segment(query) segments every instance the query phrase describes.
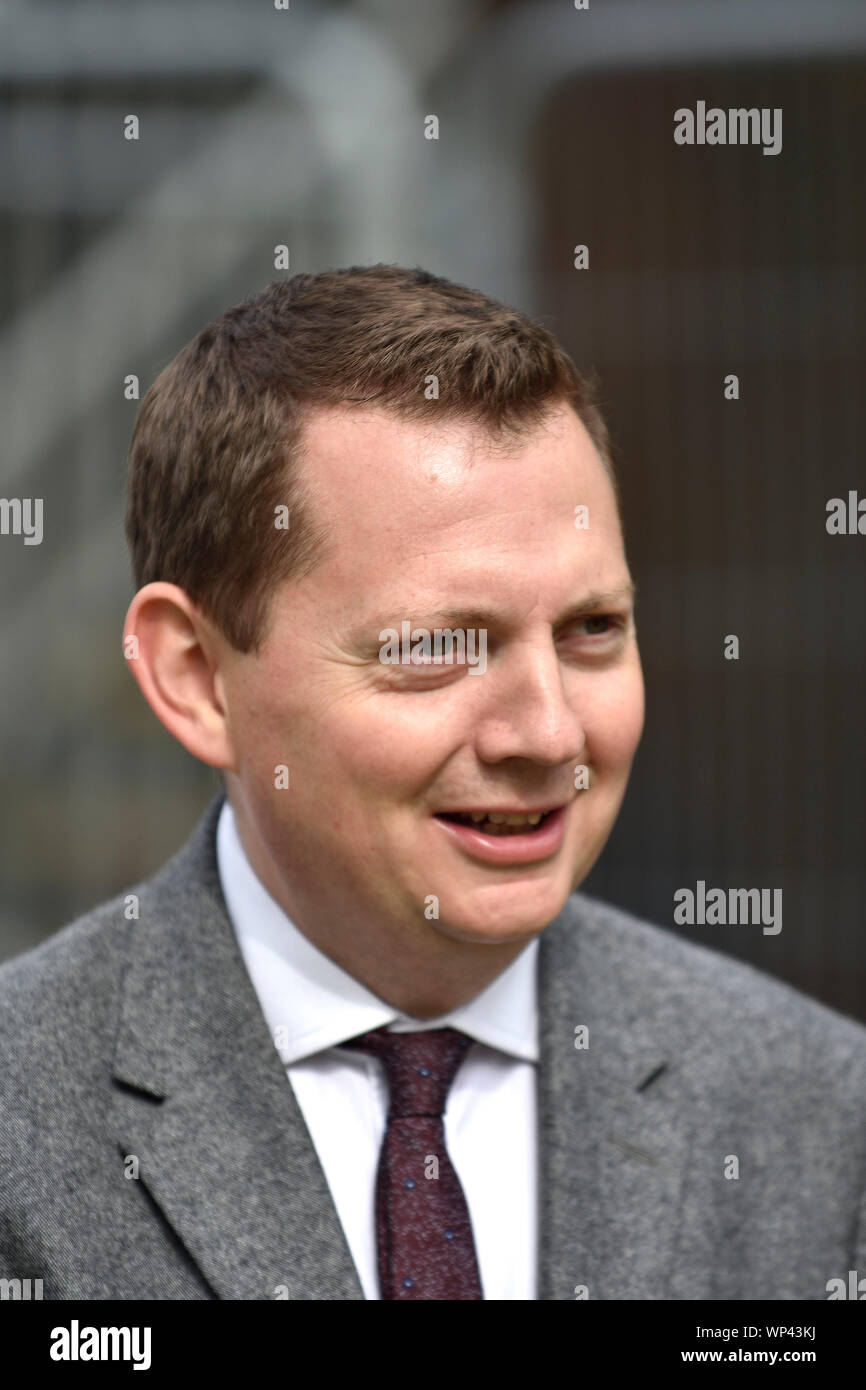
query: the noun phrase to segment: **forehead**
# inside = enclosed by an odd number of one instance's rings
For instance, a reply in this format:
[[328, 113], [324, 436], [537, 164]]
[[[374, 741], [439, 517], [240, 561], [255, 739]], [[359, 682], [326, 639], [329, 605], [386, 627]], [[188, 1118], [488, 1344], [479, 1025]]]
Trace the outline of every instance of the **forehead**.
[[323, 524], [337, 549], [354, 552], [387, 542], [390, 553], [416, 553], [425, 546], [451, 545], [471, 536], [478, 543], [502, 541], [512, 530], [514, 540], [532, 541], [532, 525], [566, 521], [574, 532], [574, 506], [590, 506], [588, 535], [595, 531], [620, 533], [612, 487], [589, 435], [570, 407], [557, 406], [540, 426], [518, 439], [501, 438], [474, 421], [405, 421], [379, 408], [316, 410], [304, 426], [302, 471], [317, 521]]
[[[553, 408], [542, 424], [518, 439], [497, 437], [476, 422], [444, 420], [440, 423], [406, 421], [378, 408], [343, 408], [313, 412], [304, 428], [301, 469], [314, 517], [328, 537], [323, 563], [304, 581], [318, 587], [342, 584], [353, 606], [386, 592], [394, 582], [414, 590], [463, 580], [470, 588], [482, 577], [517, 576], [534, 583], [544, 573], [566, 572], [571, 579], [613, 586], [627, 576], [620, 526], [612, 487], [585, 427], [567, 404]], [[576, 507], [588, 508], [588, 528], [575, 528]]]

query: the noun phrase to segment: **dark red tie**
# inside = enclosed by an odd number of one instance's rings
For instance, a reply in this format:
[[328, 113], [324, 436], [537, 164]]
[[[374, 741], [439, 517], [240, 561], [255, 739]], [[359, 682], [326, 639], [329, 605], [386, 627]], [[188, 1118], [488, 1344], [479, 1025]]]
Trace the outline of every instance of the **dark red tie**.
[[479, 1300], [483, 1298], [470, 1218], [461, 1185], [446, 1150], [443, 1120], [447, 1093], [472, 1039], [448, 1027], [402, 1034], [381, 1028], [344, 1043], [344, 1047], [364, 1051], [380, 1059], [388, 1082], [390, 1101], [387, 1125], [380, 1154], [376, 1185], [376, 1215], [380, 1293], [382, 1300]]

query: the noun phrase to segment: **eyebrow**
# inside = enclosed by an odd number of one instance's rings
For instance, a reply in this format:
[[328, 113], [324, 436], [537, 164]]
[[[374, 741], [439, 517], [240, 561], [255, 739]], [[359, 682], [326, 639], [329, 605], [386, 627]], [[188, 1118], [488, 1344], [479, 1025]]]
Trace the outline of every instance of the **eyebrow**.
[[[577, 603], [571, 605], [555, 622], [554, 627], [563, 626], [581, 616], [624, 603], [635, 603], [637, 588], [633, 581], [616, 589], [588, 591]], [[444, 626], [483, 629], [497, 625], [496, 616], [479, 609], [438, 609], [411, 619], [413, 626], [427, 627]], [[399, 628], [400, 623], [405, 617], [401, 618], [385, 617], [370, 623], [377, 633], [382, 630]], [[430, 618], [436, 618], [431, 625]]]

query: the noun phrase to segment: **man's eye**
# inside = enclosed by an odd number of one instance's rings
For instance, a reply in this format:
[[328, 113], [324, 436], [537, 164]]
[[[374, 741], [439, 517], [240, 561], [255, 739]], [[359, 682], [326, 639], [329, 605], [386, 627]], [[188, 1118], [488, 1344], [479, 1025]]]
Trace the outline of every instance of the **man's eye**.
[[472, 649], [464, 633], [460, 637], [455, 631], [455, 642], [451, 645], [443, 644], [438, 651], [433, 645], [429, 651], [420, 650], [412, 653], [411, 664], [426, 668], [465, 664], [467, 652], [471, 654]]
[[593, 636], [606, 636], [611, 632], [621, 629], [626, 621], [619, 615], [591, 615], [581, 621], [580, 626], [588, 625], [591, 629], [588, 635]]

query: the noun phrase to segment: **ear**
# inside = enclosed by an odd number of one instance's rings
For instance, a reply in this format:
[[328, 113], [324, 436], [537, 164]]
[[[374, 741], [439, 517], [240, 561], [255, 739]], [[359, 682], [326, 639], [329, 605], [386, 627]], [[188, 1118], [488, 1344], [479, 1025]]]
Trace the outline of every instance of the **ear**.
[[169, 583], [157, 582], [143, 586], [135, 595], [127, 613], [123, 634], [123, 654], [148, 704], [165, 728], [196, 758], [212, 767], [227, 768], [235, 764], [218, 661], [219, 651], [211, 625], [183, 589]]

